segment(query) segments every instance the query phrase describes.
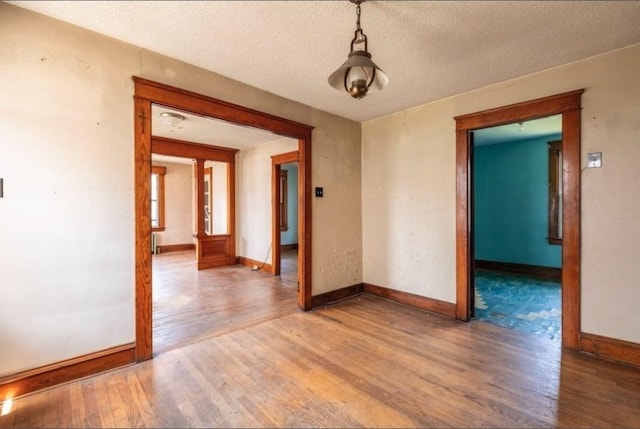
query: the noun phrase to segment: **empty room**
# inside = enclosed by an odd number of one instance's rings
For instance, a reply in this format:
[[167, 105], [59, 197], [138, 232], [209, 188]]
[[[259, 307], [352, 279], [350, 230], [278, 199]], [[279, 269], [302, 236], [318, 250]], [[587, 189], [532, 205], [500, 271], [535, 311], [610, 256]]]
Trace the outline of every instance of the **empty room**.
[[342, 0], [337, 1], [78, 2], [72, 1], [0, 2], [0, 292], [0, 427], [640, 427], [640, 218], [640, 1], [479, 2]]

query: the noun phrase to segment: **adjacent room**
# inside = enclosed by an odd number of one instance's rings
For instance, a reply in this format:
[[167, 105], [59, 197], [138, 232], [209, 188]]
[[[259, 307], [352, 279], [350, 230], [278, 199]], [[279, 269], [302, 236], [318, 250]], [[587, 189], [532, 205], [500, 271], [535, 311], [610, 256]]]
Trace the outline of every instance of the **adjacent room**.
[[[272, 157], [295, 151], [298, 142], [257, 129], [244, 127], [175, 109], [169, 109], [153, 104], [152, 109], [152, 149], [152, 153], [151, 198], [153, 327], [153, 351], [156, 355], [168, 350], [255, 324], [296, 311], [298, 221], [297, 162], [281, 165], [277, 190], [271, 187]], [[237, 151], [237, 176], [232, 176], [231, 163], [210, 159], [203, 160], [202, 183], [198, 183], [198, 150], [206, 147]], [[274, 222], [278, 222], [280, 252], [272, 252], [271, 230]], [[238, 230], [242, 239], [237, 250], [229, 249], [226, 239], [236, 236]], [[225, 244], [210, 251], [201, 250], [211, 239]], [[271, 205], [276, 192], [279, 204], [277, 220], [272, 216]], [[275, 277], [274, 266], [284, 267]], [[210, 157], [215, 158], [219, 155], [212, 151]], [[258, 259], [261, 249], [266, 254]], [[238, 205], [230, 209], [237, 199]], [[235, 224], [236, 212], [239, 225]]]
[[484, 321], [515, 330], [532, 333], [560, 343], [562, 260], [561, 256], [562, 196], [562, 170], [561, 166], [562, 120], [560, 114], [539, 119], [508, 124], [478, 130], [473, 133], [474, 250], [475, 320]]

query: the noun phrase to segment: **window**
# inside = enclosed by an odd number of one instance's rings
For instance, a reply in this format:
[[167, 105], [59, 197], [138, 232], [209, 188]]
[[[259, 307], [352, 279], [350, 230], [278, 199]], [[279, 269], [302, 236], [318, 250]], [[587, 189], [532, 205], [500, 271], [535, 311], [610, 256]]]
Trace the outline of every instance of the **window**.
[[151, 179], [151, 223], [152, 231], [164, 231], [165, 227], [165, 221], [164, 216], [165, 212], [164, 207], [164, 177], [166, 173], [166, 167], [156, 166], [152, 166]]
[[288, 174], [287, 170], [281, 170], [280, 173], [280, 231], [288, 231], [288, 203], [287, 203], [288, 185], [287, 180]]
[[548, 178], [549, 188], [548, 197], [549, 201], [548, 212], [548, 243], [562, 245], [562, 140], [549, 142], [549, 174]]

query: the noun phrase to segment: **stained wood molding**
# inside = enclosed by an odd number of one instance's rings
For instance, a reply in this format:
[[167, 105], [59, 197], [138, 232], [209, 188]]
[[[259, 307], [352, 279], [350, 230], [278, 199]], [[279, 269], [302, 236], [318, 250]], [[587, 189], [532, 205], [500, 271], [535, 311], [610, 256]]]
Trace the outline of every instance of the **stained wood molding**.
[[[280, 203], [282, 197], [287, 198], [286, 194], [281, 196], [280, 178], [282, 173], [281, 165], [286, 163], [297, 162], [301, 165], [301, 158], [303, 151], [300, 150], [300, 143], [299, 150], [278, 154], [271, 156], [272, 162], [271, 192], [272, 204], [272, 242], [273, 246], [271, 259], [273, 269], [272, 274], [277, 275], [281, 275], [281, 244], [280, 246], [281, 234], [282, 216]], [[305, 227], [307, 220], [300, 208], [300, 204], [304, 203], [306, 188], [310, 193], [310, 182], [305, 181], [311, 177], [303, 177], [298, 174], [298, 226], [299, 230], [298, 235], [298, 240], [303, 243], [305, 242], [304, 236], [300, 233]], [[299, 307], [308, 309], [307, 306], [312, 306], [310, 299], [306, 304], [302, 305], [299, 296]], [[306, 258], [303, 256], [304, 265], [306, 265]]]
[[157, 154], [180, 157], [193, 158], [198, 158], [215, 161], [233, 163], [235, 162], [235, 154], [239, 150], [191, 142], [156, 136], [151, 137], [152, 152]]
[[456, 319], [469, 321], [473, 304], [473, 264], [474, 258], [473, 247], [473, 156], [472, 137], [473, 130], [560, 114], [562, 115], [563, 155], [563, 175], [562, 226], [563, 234], [562, 269], [562, 347], [579, 350], [580, 323], [580, 193], [581, 97], [584, 89], [578, 90], [455, 117], [456, 125]]
[[284, 251], [287, 250], [294, 250], [298, 249], [298, 243], [294, 243], [292, 244], [284, 244], [280, 246], [280, 249]]
[[336, 290], [317, 295], [312, 297], [312, 308], [314, 308], [333, 303], [349, 298], [353, 297], [362, 293], [364, 289], [364, 285], [362, 284], [353, 285]]
[[157, 248], [158, 249], [158, 253], [166, 253], [171, 252], [191, 250], [195, 250], [196, 246], [192, 243], [188, 244], [182, 244], [162, 245], [158, 245]]
[[452, 318], [456, 318], [456, 308], [455, 304], [406, 292], [396, 290], [380, 286], [364, 283], [364, 290], [365, 293], [377, 296], [417, 308]]
[[252, 268], [256, 266], [260, 268], [258, 269], [267, 273], [273, 274], [273, 268], [271, 264], [267, 264], [250, 258], [240, 256], [235, 259], [238, 261], [238, 264]]
[[0, 378], [0, 399], [13, 398], [62, 383], [126, 365], [135, 363], [135, 344], [131, 343], [93, 353], [26, 371], [9, 376]]
[[[134, 148], [135, 170], [134, 178], [135, 192], [135, 281], [136, 307], [136, 359], [140, 361], [153, 358], [152, 323], [150, 198], [149, 181], [151, 158], [151, 104], [156, 103], [171, 108], [179, 109], [244, 126], [250, 126], [298, 140], [298, 151], [299, 173], [298, 183], [299, 201], [299, 257], [298, 272], [299, 286], [297, 300], [299, 307], [304, 310], [311, 310], [312, 276], [312, 200], [311, 177], [312, 160], [311, 147], [313, 127], [208, 96], [156, 82], [136, 76], [132, 76], [134, 83]], [[229, 255], [235, 255], [235, 240], [231, 240], [229, 247]], [[163, 150], [158, 140], [154, 137], [154, 152]], [[235, 221], [235, 216], [229, 216], [230, 229]], [[234, 174], [234, 164], [230, 163], [229, 174]], [[235, 207], [235, 201], [230, 201], [229, 210]]]
[[587, 333], [581, 333], [580, 340], [580, 351], [586, 353], [593, 355], [600, 358], [630, 365], [640, 368], [640, 344], [611, 338]]
[[523, 274], [538, 278], [555, 280], [560, 281], [562, 277], [562, 269], [560, 268], [547, 267], [523, 264], [494, 261], [479, 260], [475, 259], [475, 269], [484, 269], [502, 271]]

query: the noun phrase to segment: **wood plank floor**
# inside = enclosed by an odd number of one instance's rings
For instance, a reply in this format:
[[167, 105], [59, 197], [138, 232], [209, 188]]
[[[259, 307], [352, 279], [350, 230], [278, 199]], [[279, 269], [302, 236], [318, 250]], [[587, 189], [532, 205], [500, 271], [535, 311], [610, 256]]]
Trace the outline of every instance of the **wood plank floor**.
[[[0, 418], [0, 427], [552, 427], [640, 427], [640, 371], [557, 348], [557, 343], [484, 323], [461, 323], [371, 296], [363, 295], [309, 312], [292, 311], [261, 322], [256, 319], [182, 345], [168, 347], [151, 361], [115, 370], [16, 399], [7, 414]], [[246, 295], [257, 288], [246, 287]], [[229, 299], [230, 306], [236, 306], [235, 300]]]
[[153, 349], [156, 354], [197, 341], [257, 324], [273, 318], [298, 311], [297, 302], [297, 250], [282, 251], [281, 262], [281, 277], [274, 277], [262, 271], [255, 272], [244, 266], [234, 266], [198, 271], [196, 267], [196, 258], [195, 251], [185, 251], [154, 255], [153, 262], [152, 294], [153, 298]]

